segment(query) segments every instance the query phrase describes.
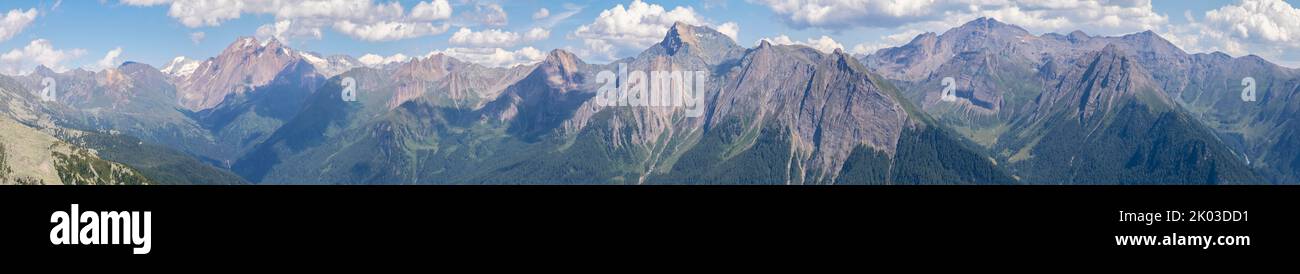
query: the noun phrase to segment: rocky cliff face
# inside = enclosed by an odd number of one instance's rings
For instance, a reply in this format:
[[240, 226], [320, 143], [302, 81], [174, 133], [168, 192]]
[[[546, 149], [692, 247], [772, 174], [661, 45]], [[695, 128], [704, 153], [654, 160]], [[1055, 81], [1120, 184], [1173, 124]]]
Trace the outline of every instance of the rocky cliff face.
[[500, 96], [485, 106], [483, 111], [485, 118], [510, 124], [510, 131], [529, 139], [549, 133], [574, 116], [574, 112], [585, 102], [593, 96], [596, 88], [595, 77], [596, 70], [571, 53], [561, 50], [554, 50], [527, 76], [505, 89]]
[[[179, 58], [161, 71], [136, 62], [97, 72], [77, 70], [57, 74], [44, 67], [18, 80], [0, 78], [0, 89], [38, 90], [44, 77], [57, 78], [61, 92], [58, 104], [40, 102], [32, 93], [0, 94], [0, 110], [23, 125], [70, 125], [89, 130], [118, 130], [198, 155], [254, 181], [272, 183], [526, 183], [641, 184], [713, 183], [801, 184], [879, 183], [897, 184], [1014, 183], [1007, 168], [1029, 183], [1260, 183], [1245, 159], [1281, 178], [1300, 168], [1300, 124], [1290, 122], [1300, 109], [1291, 98], [1300, 93], [1300, 73], [1251, 57], [1185, 53], [1151, 31], [1118, 37], [1093, 37], [1081, 32], [1034, 36], [1019, 27], [981, 18], [941, 34], [924, 33], [906, 45], [855, 60], [842, 52], [824, 53], [805, 47], [764, 44], [746, 49], [713, 29], [677, 23], [662, 40], [638, 55], [608, 64], [589, 64], [565, 50], [552, 51], [542, 63], [505, 68], [489, 68], [439, 55], [373, 68], [352, 66], [354, 59], [294, 51], [273, 40], [240, 39], [219, 56], [198, 63]], [[703, 72], [701, 116], [688, 115], [688, 106], [620, 106], [597, 103], [601, 71], [618, 72], [620, 66], [630, 71]], [[1244, 76], [1257, 79], [1259, 102], [1242, 102], [1238, 97]], [[344, 79], [355, 80], [358, 101], [342, 101]], [[955, 103], [939, 99], [948, 77], [955, 78]], [[647, 84], [619, 78], [615, 87]]]
[[437, 54], [426, 58], [417, 58], [407, 62], [398, 64], [392, 74], [389, 81], [395, 83], [396, 93], [387, 103], [390, 109], [395, 108], [406, 102], [423, 97], [442, 105], [466, 109], [477, 109], [488, 101], [496, 98], [510, 85], [524, 78], [533, 67], [529, 64], [505, 69], [487, 67], [454, 59], [442, 54]]
[[749, 120], [747, 127], [758, 129], [770, 123], [785, 128], [793, 147], [792, 163], [807, 173], [792, 177], [817, 182], [833, 181], [836, 174], [853, 149], [864, 146], [893, 155], [897, 141], [903, 129], [910, 126], [908, 115], [897, 99], [881, 90], [857, 61], [840, 51], [830, 54], [822, 54], [809, 48], [793, 46], [775, 46], [764, 43], [745, 56], [713, 102], [709, 125], [716, 126], [730, 119]]
[[197, 111], [209, 109], [218, 105], [230, 95], [238, 95], [268, 84], [278, 76], [291, 64], [302, 59], [297, 52], [284, 46], [278, 41], [273, 39], [265, 42], [259, 42], [256, 38], [244, 37], [228, 46], [221, 54], [200, 64], [190, 76], [182, 79], [177, 83], [180, 105], [189, 110]]
[[988, 52], [1015, 58], [1036, 58], [1041, 53], [1052, 49], [1038, 37], [1019, 27], [988, 18], [980, 18], [938, 35], [931, 33], [921, 34], [902, 47], [883, 49], [874, 54], [862, 58], [862, 62], [888, 78], [909, 81], [916, 81], [931, 77], [932, 72], [951, 60], [958, 57], [976, 52]]
[[[352, 70], [324, 82], [319, 90], [306, 98], [300, 111], [260, 141], [233, 165], [235, 171], [249, 179], [274, 183], [373, 181], [406, 182], [436, 178], [413, 170], [422, 164], [419, 159], [411, 159], [439, 147], [437, 143], [453, 119], [463, 119], [499, 97], [509, 85], [519, 82], [534, 69], [531, 65], [508, 68], [489, 68], [441, 55], [434, 55], [380, 68], [361, 68]], [[355, 80], [357, 102], [344, 101], [341, 95], [344, 78]], [[305, 179], [304, 174], [317, 174]]]
[[1070, 116], [1078, 119], [1080, 124], [1091, 126], [1100, 126], [1107, 119], [1115, 119], [1106, 115], [1115, 113], [1128, 100], [1138, 100], [1157, 111], [1172, 111], [1176, 105], [1162, 92], [1146, 70], [1140, 66], [1135, 58], [1115, 46], [1108, 46], [1100, 51], [1088, 54], [1069, 62], [1071, 65], [1065, 68], [1056, 85], [1043, 93], [1034, 105], [1032, 119], [1050, 116], [1066, 109]]
[[[340, 75], [354, 77], [361, 87], [357, 103], [339, 100], [337, 76], [315, 94], [299, 115], [236, 164], [235, 170], [257, 181], [278, 183], [303, 181], [394, 183], [474, 183], [515, 184], [536, 181], [589, 184], [770, 183], [786, 184], [975, 182], [976, 178], [950, 170], [988, 168], [989, 182], [1011, 182], [991, 161], [946, 135], [922, 113], [911, 111], [898, 93], [844, 53], [824, 54], [805, 47], [779, 47], [768, 44], [756, 49], [744, 49], [712, 29], [677, 23], [662, 41], [637, 56], [606, 65], [588, 64], [572, 54], [558, 49], [499, 91], [468, 89], [463, 93], [437, 87], [452, 86], [480, 68], [441, 55], [400, 65], [393, 69], [361, 69]], [[602, 83], [595, 81], [601, 71], [617, 72], [620, 63], [629, 71], [703, 71], [705, 100], [700, 117], [687, 117], [684, 107], [601, 105], [593, 99]], [[919, 146], [948, 144], [964, 163], [925, 169], [908, 163], [931, 164], [948, 161]], [[863, 177], [842, 171], [851, 163], [857, 169], [899, 176], [880, 179]], [[482, 105], [460, 104], [461, 98], [484, 97]], [[883, 161], [853, 159], [859, 154], [884, 155]], [[921, 169], [948, 177], [911, 176]], [[616, 85], [633, 85], [622, 78]]]

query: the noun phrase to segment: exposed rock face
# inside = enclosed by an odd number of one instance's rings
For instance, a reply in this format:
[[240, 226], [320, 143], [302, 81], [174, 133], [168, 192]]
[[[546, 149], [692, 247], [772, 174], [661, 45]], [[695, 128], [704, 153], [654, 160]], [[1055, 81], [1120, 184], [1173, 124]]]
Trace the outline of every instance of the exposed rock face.
[[699, 63], [716, 66], [728, 61], [736, 60], [746, 52], [744, 48], [739, 46], [729, 37], [715, 30], [705, 27], [692, 26], [678, 21], [668, 32], [664, 40], [648, 49], [642, 53], [642, 59], [648, 55], [669, 56], [680, 56], [698, 59]]
[[1056, 110], [1068, 108], [1073, 116], [1080, 120], [1080, 124], [1099, 126], [1107, 114], [1114, 114], [1126, 99], [1141, 100], [1143, 104], [1163, 111], [1173, 110], [1174, 104], [1157, 86], [1145, 69], [1137, 64], [1137, 60], [1115, 46], [1107, 46], [1103, 50], [1083, 56], [1072, 62], [1073, 66], [1065, 70], [1054, 90], [1049, 89], [1039, 97], [1033, 116], [1042, 117], [1054, 114]]
[[[800, 184], [867, 183], [1010, 183], [1009, 168], [1029, 183], [1257, 183], [1243, 158], [1257, 159], [1254, 165], [1281, 178], [1297, 178], [1300, 161], [1300, 123], [1289, 122], [1300, 113], [1300, 73], [1252, 56], [1235, 58], [1220, 54], [1187, 54], [1150, 31], [1119, 37], [1095, 37], [1082, 33], [1032, 35], [1021, 28], [981, 18], [941, 34], [925, 33], [903, 46], [856, 59], [840, 51], [824, 53], [802, 46], [776, 46], [766, 43], [748, 50], [713, 29], [676, 23], [661, 41], [634, 57], [607, 64], [589, 64], [563, 49], [551, 52], [542, 63], [495, 69], [437, 55], [370, 68], [351, 58], [295, 51], [276, 42], [241, 38], [216, 57], [201, 62], [178, 58], [160, 70], [135, 62], [97, 72], [81, 70], [57, 73], [43, 67], [20, 79], [0, 78], [0, 111], [26, 127], [117, 131], [184, 150], [254, 181], [272, 183], [587, 183], [596, 184], [727, 183]], [[702, 116], [687, 115], [687, 106], [618, 106], [597, 103], [598, 73], [620, 69], [645, 72], [701, 72]], [[41, 102], [33, 92], [12, 93], [8, 90], [40, 90], [44, 77], [56, 78], [60, 89], [57, 103]], [[1259, 102], [1242, 102], [1238, 97], [1242, 77], [1257, 79]], [[955, 78], [957, 102], [939, 100], [945, 77]], [[357, 101], [342, 100], [343, 79], [356, 80]], [[953, 137], [949, 125], [984, 148]], [[646, 84], [620, 78], [617, 87]]]
[[480, 65], [461, 61], [442, 54], [437, 54], [426, 58], [415, 58], [408, 62], [397, 64], [389, 80], [395, 84], [396, 94], [390, 98], [387, 105], [391, 109], [418, 98], [426, 97], [438, 104], [467, 109], [477, 109], [488, 101], [494, 99], [510, 85], [520, 80], [533, 68], [529, 64], [506, 69], [485, 67]]
[[[796, 183], [829, 183], [835, 180], [838, 172], [853, 150], [863, 146], [892, 155], [904, 127], [910, 126], [908, 115], [897, 99], [879, 89], [859, 63], [845, 53], [823, 54], [805, 47], [778, 47], [765, 43], [756, 49], [745, 51], [725, 36], [710, 29], [677, 23], [662, 41], [637, 57], [592, 69], [616, 69], [618, 63], [626, 64], [628, 70], [654, 71], [658, 70], [707, 71], [705, 116], [686, 119], [681, 108], [600, 106], [587, 99], [596, 88], [580, 80], [596, 73], [577, 74], [565, 73], [583, 65], [571, 65], [567, 54], [554, 54], [539, 66], [536, 78], [531, 76], [510, 89], [501, 99], [513, 108], [494, 109], [498, 119], [530, 121], [519, 125], [550, 125], [556, 121], [539, 117], [564, 117], [566, 112], [551, 113], [526, 110], [529, 102], [564, 109], [564, 105], [572, 103], [572, 97], [563, 96], [576, 88], [585, 102], [557, 130], [562, 136], [575, 136], [588, 131], [603, 132], [604, 142], [617, 150], [640, 156], [636, 161], [642, 165], [640, 182], [646, 182], [645, 176], [668, 171], [675, 155], [691, 149], [695, 138], [731, 119], [742, 119], [745, 127], [756, 130], [770, 124], [783, 128], [782, 133], [766, 132], [762, 134], [788, 134], [794, 149], [789, 164], [804, 173], [785, 175]], [[541, 131], [529, 131], [535, 134], [545, 133], [550, 127], [543, 127]], [[603, 112], [611, 112], [609, 116], [599, 116]], [[597, 123], [600, 128], [587, 128]]]
[[[891, 165], [905, 132], [941, 128], [911, 112], [895, 90], [887, 90], [855, 60], [842, 52], [824, 54], [806, 47], [765, 45], [748, 51], [712, 29], [676, 23], [663, 40], [637, 56], [606, 65], [592, 65], [563, 50], [553, 51], [539, 64], [505, 70], [484, 68], [439, 55], [402, 64], [389, 69], [356, 69], [340, 76], [354, 77], [360, 87], [357, 102], [343, 102], [338, 98], [339, 77], [332, 79], [310, 99], [303, 111], [235, 165], [235, 170], [254, 181], [279, 182], [310, 181], [404, 183], [528, 183], [539, 180], [560, 183], [660, 184], [689, 182], [756, 183], [743, 179], [762, 175], [763, 183], [834, 184], [854, 153], [885, 155], [884, 162], [865, 162], [854, 165], [885, 173], [904, 168]], [[601, 71], [617, 72], [621, 65], [629, 71], [703, 71], [701, 116], [687, 117], [685, 106], [622, 106], [597, 104], [593, 98], [603, 84], [595, 80]], [[957, 140], [936, 137], [908, 142], [956, 144]], [[843, 182], [888, 183], [892, 180], [854, 177]], [[929, 152], [911, 158], [943, 162]], [[971, 164], [992, 166], [985, 158], [976, 158]], [[957, 153], [978, 154], [955, 145]], [[730, 171], [737, 173], [720, 177], [708, 174]], [[634, 85], [621, 78], [615, 86]], [[750, 165], [733, 171], [735, 164]], [[314, 173], [322, 178], [301, 178]], [[963, 182], [952, 177], [942, 182]], [[933, 182], [921, 179], [909, 183]]]
[[1132, 53], [1113, 45], [1096, 52], [1084, 54], [1072, 60], [1055, 60], [1051, 62], [1059, 75], [1054, 85], [1045, 90], [1029, 108], [1031, 112], [1017, 118], [993, 149], [1003, 152], [1009, 165], [1028, 183], [1096, 184], [1220, 184], [1261, 183], [1261, 179], [1232, 153], [1231, 149], [1178, 105], [1165, 93]]
[[774, 123], [788, 128], [795, 151], [791, 157], [809, 174], [794, 177], [807, 179], [812, 182], [832, 181], [836, 173], [852, 151], [859, 146], [866, 146], [892, 155], [901, 132], [908, 124], [908, 115], [899, 102], [876, 86], [857, 61], [840, 51], [830, 54], [822, 54], [809, 48], [794, 46], [773, 46], [765, 42], [745, 56], [715, 99], [709, 126], [716, 126], [727, 117], [744, 117], [755, 121], [748, 126], [757, 128], [767, 123]]
[[[690, 74], [702, 70], [707, 78], [691, 80], [703, 83], [697, 92], [705, 96], [705, 105], [695, 106], [634, 107], [622, 106], [600, 106], [593, 100], [588, 100], [575, 111], [574, 117], [563, 123], [561, 130], [565, 135], [574, 135], [584, 130], [599, 112], [608, 111], [618, 114], [601, 123], [610, 130], [609, 136], [621, 136], [607, 141], [618, 149], [642, 149], [652, 151], [648, 162], [662, 161], [666, 152], [683, 148], [661, 146], [655, 147], [656, 143], [672, 143], [693, 133], [702, 132], [706, 117], [686, 117], [687, 108], [699, 108], [707, 114], [710, 97], [719, 90], [724, 82], [725, 73], [737, 64], [746, 51], [728, 37], [710, 28], [694, 26], [678, 22], [667, 32], [663, 41], [650, 47], [634, 58], [620, 60], [606, 66], [594, 66], [593, 69], [616, 72], [622, 64], [627, 71], [641, 71], [648, 74], [656, 71], [665, 72], [678, 72]], [[585, 92], [593, 92], [597, 87], [587, 87]], [[620, 83], [619, 86], [626, 86], [632, 83]]]
[[982, 51], [992, 51], [1004, 57], [1021, 58], [1036, 58], [1039, 53], [1052, 50], [1038, 38], [1018, 26], [1006, 24], [990, 18], [980, 18], [939, 35], [928, 33], [919, 35], [906, 45], [900, 47], [883, 49], [863, 59], [863, 63], [889, 78], [910, 81], [915, 81], [931, 77], [931, 73], [950, 60], [959, 56]]
[[[508, 68], [490, 68], [458, 60], [441, 54], [375, 68], [360, 68], [348, 71], [324, 82], [319, 90], [306, 98], [301, 110], [272, 132], [232, 166], [235, 171], [251, 180], [277, 183], [314, 182], [340, 183], [354, 181], [419, 182], [420, 178], [429, 179], [431, 175], [411, 171], [412, 166], [420, 165], [420, 160], [411, 158], [438, 148], [437, 143], [451, 122], [443, 113], [467, 113], [476, 111], [499, 96], [509, 86], [518, 82], [534, 70], [531, 65]], [[341, 99], [342, 82], [345, 77], [355, 80], [357, 96], [355, 102], [346, 102]], [[302, 174], [317, 174], [315, 178], [304, 179]]]
[[510, 124], [510, 130], [527, 138], [532, 138], [548, 133], [573, 117], [575, 110], [595, 94], [595, 70], [571, 53], [561, 50], [554, 50], [524, 78], [505, 89], [501, 95], [484, 107], [483, 112], [486, 118]]
[[236, 95], [251, 91], [272, 81], [291, 64], [302, 59], [298, 53], [291, 49], [283, 46], [279, 41], [272, 39], [263, 43], [252, 37], [245, 37], [228, 46], [221, 54], [204, 62], [188, 77], [178, 82], [179, 100], [180, 105], [187, 109], [196, 111], [209, 109], [221, 103], [230, 94]]
[[[1110, 46], [1133, 54], [1136, 61], [1149, 71], [1159, 86], [1167, 90], [1178, 85], [1167, 85], [1167, 81], [1187, 78], [1175, 74], [1187, 68], [1188, 60], [1180, 49], [1151, 32], [1147, 32], [1118, 37], [1092, 37], [1078, 31], [1065, 35], [1050, 33], [1035, 37], [1018, 26], [1005, 24], [993, 19], [981, 18], [939, 35], [929, 33], [920, 35], [904, 46], [884, 49], [875, 54], [862, 58], [863, 62], [877, 72], [891, 79], [902, 80], [909, 97], [942, 119], [960, 121], [978, 128], [996, 127], [1021, 113], [1022, 107], [1053, 81], [1052, 61], [1070, 61]], [[944, 87], [942, 80], [950, 77], [956, 79], [958, 102], [940, 102], [940, 92]]]

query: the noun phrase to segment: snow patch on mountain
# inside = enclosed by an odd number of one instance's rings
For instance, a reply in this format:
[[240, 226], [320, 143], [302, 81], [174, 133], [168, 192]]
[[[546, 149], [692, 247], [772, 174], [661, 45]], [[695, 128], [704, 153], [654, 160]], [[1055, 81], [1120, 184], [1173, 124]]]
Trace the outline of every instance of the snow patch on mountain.
[[167, 75], [179, 78], [186, 78], [193, 74], [196, 69], [201, 65], [201, 61], [190, 59], [184, 56], [178, 56], [165, 66], [160, 71]]

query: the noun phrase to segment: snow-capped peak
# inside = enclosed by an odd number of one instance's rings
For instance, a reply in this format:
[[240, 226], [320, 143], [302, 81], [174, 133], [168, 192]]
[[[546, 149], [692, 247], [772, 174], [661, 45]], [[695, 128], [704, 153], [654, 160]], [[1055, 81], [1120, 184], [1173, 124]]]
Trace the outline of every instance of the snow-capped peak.
[[315, 67], [316, 70], [327, 77], [332, 77], [352, 69], [358, 67], [355, 63], [351, 61], [349, 57], [343, 56], [334, 56], [323, 58], [313, 53], [302, 51], [298, 51], [298, 56]]
[[329, 62], [321, 58], [310, 53], [302, 52], [304, 53], [300, 53], [300, 56], [307, 61], [317, 66], [323, 65], [327, 65], [328, 63]]
[[180, 56], [175, 58], [160, 70], [165, 74], [180, 78], [185, 78], [191, 75], [200, 66], [201, 62], [197, 60], [193, 60], [184, 56]]

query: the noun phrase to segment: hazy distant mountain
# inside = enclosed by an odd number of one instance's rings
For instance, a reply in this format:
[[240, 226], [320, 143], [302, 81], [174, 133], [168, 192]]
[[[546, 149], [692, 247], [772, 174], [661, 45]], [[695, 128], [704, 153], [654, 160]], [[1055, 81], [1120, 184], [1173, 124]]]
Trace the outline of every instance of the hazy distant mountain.
[[[432, 144], [442, 136], [456, 133], [442, 130], [454, 119], [469, 116], [459, 115], [477, 109], [532, 70], [532, 66], [520, 66], [512, 68], [490, 68], [457, 60], [443, 55], [435, 55], [427, 58], [418, 58], [386, 69], [358, 68], [330, 79], [318, 92], [312, 94], [299, 113], [234, 165], [234, 169], [246, 178], [261, 182], [296, 183], [323, 182], [335, 183], [383, 181], [393, 183], [413, 183], [422, 178], [431, 183], [435, 178], [422, 173], [421, 155], [431, 153]], [[357, 102], [343, 102], [341, 85], [344, 77], [355, 80]]]
[[298, 51], [299, 56], [304, 60], [312, 64], [320, 74], [327, 78], [332, 77], [362, 65], [360, 61], [350, 56], [342, 55], [322, 56], [318, 54], [309, 52]]
[[79, 131], [60, 128], [54, 125], [54, 118], [45, 112], [55, 108], [51, 108], [42, 103], [36, 93], [26, 90], [16, 80], [6, 76], [0, 76], [0, 99], [8, 104], [0, 104], [4, 115], [0, 115], [0, 184], [148, 184], [152, 182], [134, 169], [125, 165], [101, 159], [94, 150], [60, 140], [54, 135], [75, 136], [86, 134]]
[[[1050, 34], [1034, 36], [1021, 28], [984, 17], [938, 35], [930, 33], [920, 35], [907, 45], [884, 49], [862, 59], [876, 71], [897, 80], [910, 98], [946, 124], [954, 126], [966, 137], [984, 146], [1012, 167], [1014, 172], [1030, 183], [1262, 183], [1229, 146], [1186, 110], [1177, 96], [1182, 93], [1181, 85], [1171, 85], [1186, 78], [1190, 60], [1184, 52], [1150, 31], [1119, 37], [1092, 37], [1077, 31], [1068, 35]], [[956, 102], [942, 101], [945, 77], [955, 80]], [[1165, 154], [1177, 150], [1179, 155]]]
[[46, 108], [41, 112], [50, 115], [57, 126], [97, 132], [119, 132], [139, 138], [150, 143], [163, 145], [200, 156], [207, 156], [224, 150], [215, 144], [211, 135], [202, 125], [190, 118], [177, 103], [176, 90], [166, 74], [146, 64], [127, 62], [116, 68], [111, 68], [96, 72], [74, 70], [63, 73], [56, 73], [40, 66], [31, 74], [18, 78], [26, 90], [36, 92], [46, 88], [44, 79], [48, 78], [54, 80], [52, 87], [57, 95], [55, 102], [43, 102], [38, 104]]
[[1234, 184], [1264, 182], [1210, 130], [1184, 111], [1160, 89], [1159, 85], [1133, 56], [1115, 46], [1108, 46], [1100, 51], [1088, 54], [1053, 69], [1061, 72], [1055, 85], [1047, 88], [1030, 106], [1030, 114], [1016, 118], [1007, 134], [994, 146], [995, 150], [1009, 152], [1008, 164], [1025, 182], [1047, 184]]
[[[76, 71], [60, 74], [42, 68], [20, 80], [0, 75], [0, 100], [9, 102], [0, 119], [14, 119], [16, 131], [38, 130], [59, 140], [58, 144], [67, 144], [68, 149], [54, 150], [71, 156], [84, 150], [83, 160], [93, 162], [101, 158], [127, 165], [153, 183], [170, 184], [236, 184], [244, 182], [241, 178], [200, 161], [191, 153], [216, 149], [207, 132], [179, 111], [168, 91], [172, 90], [158, 71], [149, 66], [136, 63], [126, 63], [120, 67], [95, 73]], [[24, 86], [37, 85], [44, 76], [56, 79], [56, 83], [64, 82], [77, 83], [58, 90], [64, 91], [56, 101], [44, 102], [37, 95], [40, 89], [32, 90]], [[19, 138], [46, 138], [36, 134], [25, 134]], [[59, 181], [41, 179], [52, 184]], [[23, 141], [11, 141], [16, 145]]]

